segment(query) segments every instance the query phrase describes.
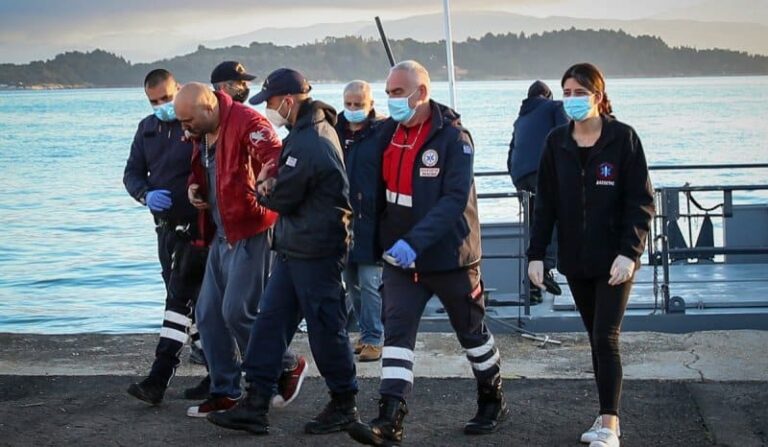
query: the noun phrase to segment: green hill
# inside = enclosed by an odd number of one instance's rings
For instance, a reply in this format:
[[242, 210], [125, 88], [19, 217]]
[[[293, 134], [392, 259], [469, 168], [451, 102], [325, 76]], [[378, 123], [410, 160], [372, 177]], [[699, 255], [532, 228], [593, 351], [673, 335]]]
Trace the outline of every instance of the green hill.
[[[768, 75], [768, 57], [727, 50], [699, 50], [688, 48], [669, 47], [659, 38], [648, 36], [635, 37], [620, 31], [571, 29], [528, 36], [511, 34], [485, 36], [455, 44], [454, 51], [459, 78], [476, 80], [499, 79], [558, 78], [571, 63], [587, 61], [597, 64], [611, 77], [721, 76], [726, 75]], [[380, 41], [345, 36], [293, 47], [254, 42], [248, 47], [237, 46], [215, 49], [200, 47], [193, 53], [147, 64], [133, 64], [118, 56], [99, 50], [87, 53], [67, 52], [47, 61], [38, 61], [23, 65], [0, 64], [0, 85], [19, 86], [87, 86], [96, 87], [139, 86], [146, 72], [157, 67], [171, 69], [181, 81], [197, 80], [207, 82], [212, 67], [224, 60], [239, 60], [262, 79], [271, 70], [283, 66], [299, 69], [314, 81], [345, 81], [353, 79], [383, 80], [389, 67]], [[396, 59], [413, 58], [425, 64], [435, 79], [445, 79], [445, 51], [443, 42], [422, 42], [407, 39], [390, 42]]]

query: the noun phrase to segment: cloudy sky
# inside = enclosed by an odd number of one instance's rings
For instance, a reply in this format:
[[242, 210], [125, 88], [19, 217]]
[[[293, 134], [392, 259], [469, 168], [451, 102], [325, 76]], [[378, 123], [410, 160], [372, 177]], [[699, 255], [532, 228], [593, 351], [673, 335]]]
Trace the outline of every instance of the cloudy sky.
[[[100, 0], [27, 0], [21, 1], [1, 0], [0, 5], [0, 62], [22, 63], [51, 57], [65, 50], [89, 50], [100, 48], [115, 52], [134, 62], [150, 61], [191, 51], [199, 44], [268, 27], [298, 27], [316, 24], [368, 20], [379, 14], [384, 21], [425, 13], [442, 11], [442, 0], [389, 0], [382, 2], [363, 0], [292, 0], [288, 2], [277, 0]], [[731, 7], [711, 0], [510, 0], [451, 0], [453, 9], [498, 10], [540, 17], [557, 16], [603, 19], [638, 19], [662, 16], [673, 7], [678, 9], [704, 4], [722, 4], [724, 14]], [[740, 0], [751, 2], [766, 2], [766, 0]]]

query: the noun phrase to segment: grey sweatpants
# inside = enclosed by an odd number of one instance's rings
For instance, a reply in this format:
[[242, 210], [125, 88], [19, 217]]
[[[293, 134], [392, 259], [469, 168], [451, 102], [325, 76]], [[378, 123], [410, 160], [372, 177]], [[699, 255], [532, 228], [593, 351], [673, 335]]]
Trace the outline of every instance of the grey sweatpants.
[[[196, 307], [196, 319], [211, 377], [211, 394], [216, 396], [238, 397], [241, 393], [241, 359], [248, 344], [252, 325], [255, 320], [260, 299], [266, 284], [270, 269], [269, 230], [250, 238], [239, 241], [230, 247], [223, 238], [216, 236], [210, 249], [204, 278]], [[283, 357], [283, 363], [286, 368], [292, 368], [296, 363], [296, 355], [288, 349]]]

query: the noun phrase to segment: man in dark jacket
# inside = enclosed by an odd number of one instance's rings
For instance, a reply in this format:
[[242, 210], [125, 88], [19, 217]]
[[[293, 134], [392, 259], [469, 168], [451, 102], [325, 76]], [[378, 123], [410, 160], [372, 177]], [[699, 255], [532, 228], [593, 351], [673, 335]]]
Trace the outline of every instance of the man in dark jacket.
[[[539, 164], [547, 136], [551, 130], [568, 122], [568, 118], [564, 110], [562, 102], [552, 100], [552, 92], [544, 82], [537, 80], [530, 86], [527, 97], [522, 103], [518, 117], [514, 124], [513, 136], [509, 146], [509, 152], [507, 161], [508, 171], [517, 190], [535, 194]], [[557, 240], [553, 236], [552, 243], [548, 246], [547, 256], [544, 262], [545, 276], [545, 284], [551, 293], [560, 294], [560, 288], [554, 280], [553, 270], [556, 266]], [[542, 299], [541, 290], [536, 287], [531, 287], [531, 301], [538, 304]], [[535, 197], [531, 197], [529, 204], [529, 227], [531, 227]]]
[[353, 210], [353, 241], [344, 275], [344, 279], [348, 295], [354, 309], [360, 332], [360, 336], [355, 344], [355, 352], [361, 362], [378, 361], [381, 357], [383, 338], [383, 326], [381, 318], [381, 298], [379, 290], [381, 283], [381, 250], [378, 239], [377, 202], [380, 190], [381, 160], [380, 129], [384, 119], [376, 114], [370, 85], [364, 81], [352, 81], [345, 87], [343, 95], [344, 112], [339, 115], [336, 130], [343, 148], [346, 170], [350, 185], [350, 199]]
[[271, 73], [265, 81], [262, 90], [249, 101], [254, 105], [266, 101], [266, 116], [277, 127], [290, 126], [290, 132], [284, 140], [277, 177], [273, 177], [268, 166], [259, 175], [258, 202], [279, 214], [273, 246], [278, 256], [263, 297], [244, 360], [248, 390], [246, 397], [233, 410], [209, 415], [207, 420], [222, 427], [247, 431], [257, 434], [267, 434], [269, 429], [268, 413], [270, 398], [275, 392], [282, 357], [294, 334], [302, 314], [306, 320], [310, 346], [317, 366], [330, 390], [331, 400], [322, 412], [304, 427], [309, 434], [324, 434], [343, 430], [358, 419], [355, 396], [358, 388], [352, 351], [346, 329], [346, 308], [341, 275], [350, 240], [349, 227], [351, 212], [348, 196], [349, 187], [343, 163], [343, 156], [335, 130], [336, 114], [333, 108], [309, 97], [310, 85], [301, 73], [284, 67]]
[[142, 120], [138, 127], [125, 168], [123, 181], [127, 190], [132, 197], [151, 211], [156, 227], [158, 250], [166, 292], [164, 319], [154, 361], [148, 376], [141, 382], [130, 385], [128, 393], [139, 399], [152, 404], [159, 404], [179, 362], [179, 356], [192, 326], [192, 309], [202, 281], [206, 251], [203, 244], [192, 245], [191, 241], [198, 238], [196, 223], [197, 212], [186, 198], [186, 184], [190, 171], [192, 144], [184, 139], [182, 126], [175, 116], [173, 101], [179, 87], [172, 74], [165, 69], [156, 69], [147, 74], [144, 81], [145, 93], [155, 112]]
[[392, 67], [386, 84], [391, 118], [385, 124], [389, 129], [382, 143], [384, 150], [382, 172], [386, 196], [380, 219], [382, 248], [387, 246], [383, 276], [383, 314], [385, 339], [382, 358], [379, 415], [369, 424], [355, 423], [348, 431], [356, 441], [371, 445], [388, 445], [402, 441], [404, 417], [407, 413], [406, 401], [412, 392], [413, 380], [414, 350], [419, 323], [426, 304], [434, 294], [440, 299], [471, 365], [478, 385], [478, 412], [463, 428], [468, 435], [493, 432], [508, 412], [502, 390], [499, 352], [484, 322], [485, 313], [479, 265], [481, 258], [480, 233], [473, 169], [474, 148], [469, 133], [461, 126], [458, 113], [430, 99], [430, 80], [426, 68], [414, 61], [404, 61]]
[[[195, 207], [208, 213], [213, 222], [212, 226], [201, 223], [206, 240], [212, 239], [205, 275], [196, 310], [197, 321], [211, 376], [211, 397], [202, 404], [188, 408], [187, 415], [191, 417], [204, 417], [210, 413], [231, 408], [241, 396], [241, 367], [238, 357], [244, 356], [270, 268], [270, 245], [271, 228], [278, 216], [258, 203], [252, 192], [256, 187], [255, 173], [260, 172], [263, 166], [273, 166], [281, 151], [280, 141], [266, 119], [256, 111], [232, 100], [229, 95], [211, 90], [203, 84], [191, 83], [181, 89], [175, 101], [178, 117], [194, 142], [188, 196]], [[288, 385], [282, 390], [289, 401], [295, 397], [306, 370], [305, 360], [284, 349], [279, 369]]]

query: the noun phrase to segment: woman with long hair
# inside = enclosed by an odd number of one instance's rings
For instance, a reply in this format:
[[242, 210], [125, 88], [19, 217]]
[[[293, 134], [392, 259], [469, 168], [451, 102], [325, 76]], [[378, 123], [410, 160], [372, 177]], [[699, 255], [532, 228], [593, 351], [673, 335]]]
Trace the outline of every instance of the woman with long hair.
[[619, 406], [622, 384], [622, 369], [619, 348], [619, 335], [635, 272], [639, 267], [651, 221], [655, 212], [653, 191], [641, 142], [633, 128], [615, 119], [606, 90], [605, 77], [593, 64], [581, 63], [570, 67], [561, 79], [564, 107], [572, 122], [553, 130], [548, 137], [540, 165], [532, 233], [528, 254], [529, 260], [528, 275], [534, 285], [543, 288], [545, 250], [556, 225], [559, 244], [558, 269], [565, 276], [589, 337], [600, 406], [599, 414], [592, 427], [582, 434], [581, 441], [593, 447], [619, 447]]

